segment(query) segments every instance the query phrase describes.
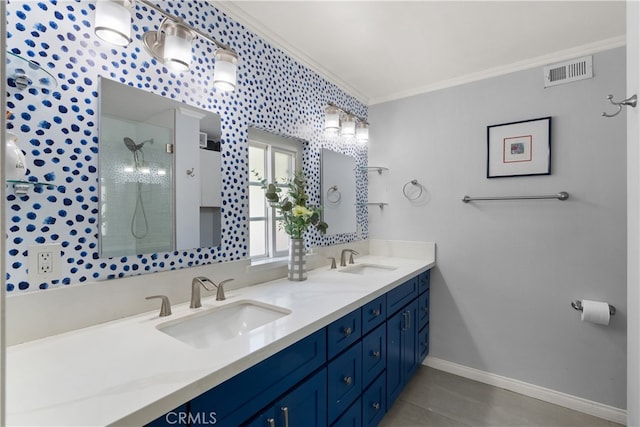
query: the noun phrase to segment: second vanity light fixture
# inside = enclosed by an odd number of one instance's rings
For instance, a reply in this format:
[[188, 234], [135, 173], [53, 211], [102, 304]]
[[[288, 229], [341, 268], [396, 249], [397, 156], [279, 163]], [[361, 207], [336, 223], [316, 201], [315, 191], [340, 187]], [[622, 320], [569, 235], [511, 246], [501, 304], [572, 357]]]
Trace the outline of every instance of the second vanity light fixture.
[[[145, 48], [152, 56], [172, 70], [179, 72], [189, 71], [192, 54], [191, 50], [193, 40], [200, 37], [216, 45], [217, 49], [214, 54], [215, 62], [213, 81], [215, 87], [222, 91], [234, 91], [237, 81], [237, 68], [238, 56], [230, 47], [217, 41], [204, 32], [190, 26], [181, 18], [168, 13], [147, 0], [135, 0], [165, 16], [157, 31], [147, 31], [142, 38]], [[131, 11], [134, 6], [134, 0], [97, 0], [95, 13], [94, 32], [101, 39], [120, 46], [126, 46], [132, 41], [131, 32]]]
[[368, 142], [369, 136], [369, 125], [367, 121], [355, 115], [332, 104], [328, 104], [325, 110], [325, 130], [334, 133], [339, 133], [344, 136], [352, 137], [355, 136], [357, 142], [364, 143]]

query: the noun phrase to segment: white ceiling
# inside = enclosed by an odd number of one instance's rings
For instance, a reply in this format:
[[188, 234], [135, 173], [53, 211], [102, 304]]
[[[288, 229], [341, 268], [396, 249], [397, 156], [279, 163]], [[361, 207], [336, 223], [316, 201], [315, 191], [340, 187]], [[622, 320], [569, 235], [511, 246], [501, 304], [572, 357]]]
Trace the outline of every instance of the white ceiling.
[[374, 104], [518, 70], [569, 59], [625, 44], [625, 1], [604, 1], [229, 1], [215, 2], [216, 6], [249, 29], [368, 105]]

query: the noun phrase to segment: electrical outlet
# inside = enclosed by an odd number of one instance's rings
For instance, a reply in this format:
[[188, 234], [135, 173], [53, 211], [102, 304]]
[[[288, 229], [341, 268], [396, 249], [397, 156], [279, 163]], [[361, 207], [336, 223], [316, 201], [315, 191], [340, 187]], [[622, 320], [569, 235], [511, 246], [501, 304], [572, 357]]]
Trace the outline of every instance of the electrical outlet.
[[52, 262], [52, 252], [40, 252], [36, 255], [38, 256], [37, 261], [37, 268], [38, 274], [47, 274], [51, 273], [53, 269]]
[[30, 245], [28, 249], [28, 266], [29, 270], [28, 275], [30, 284], [37, 286], [42, 283], [58, 279], [61, 277], [61, 244], [43, 244], [41, 245]]

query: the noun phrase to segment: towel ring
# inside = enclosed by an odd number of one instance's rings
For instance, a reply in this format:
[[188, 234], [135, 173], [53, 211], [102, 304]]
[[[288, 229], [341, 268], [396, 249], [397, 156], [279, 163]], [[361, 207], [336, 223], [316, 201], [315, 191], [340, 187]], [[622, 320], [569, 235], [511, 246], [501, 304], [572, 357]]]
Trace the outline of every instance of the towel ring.
[[[420, 184], [418, 182], [415, 178], [405, 184], [403, 187], [403, 193], [405, 197], [406, 198], [410, 201], [415, 201], [419, 199], [423, 194], [424, 187]], [[413, 197], [410, 196], [407, 192], [407, 188], [410, 184], [411, 185], [419, 187], [419, 192], [417, 196]]]
[[332, 204], [338, 204], [341, 200], [341, 193], [338, 189], [338, 185], [334, 185], [327, 190], [327, 201]]

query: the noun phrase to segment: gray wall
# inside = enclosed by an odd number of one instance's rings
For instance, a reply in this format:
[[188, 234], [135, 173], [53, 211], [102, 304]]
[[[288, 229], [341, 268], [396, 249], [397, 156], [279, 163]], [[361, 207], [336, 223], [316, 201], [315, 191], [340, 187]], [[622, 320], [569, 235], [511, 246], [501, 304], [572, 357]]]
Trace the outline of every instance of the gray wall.
[[[382, 188], [370, 188], [370, 196], [385, 190], [389, 207], [369, 207], [369, 238], [432, 241], [437, 243], [437, 268], [433, 271], [431, 310], [431, 356], [620, 408], [626, 407], [626, 135], [624, 114], [610, 120], [600, 117], [602, 110], [612, 111], [605, 98], [609, 92], [620, 98], [625, 94], [625, 49], [619, 48], [594, 55], [594, 78], [544, 90], [541, 67], [370, 107], [371, 136], [369, 152], [369, 165], [390, 167]], [[486, 126], [552, 115], [552, 175], [546, 176], [486, 179]], [[580, 322], [580, 315], [569, 306], [575, 298], [607, 301], [619, 309], [608, 327]], [[563, 202], [555, 200], [461, 203], [463, 195], [552, 194], [561, 191], [570, 192], [570, 200]], [[403, 184], [417, 178], [428, 190], [426, 199], [411, 203], [402, 196]], [[380, 185], [377, 179], [369, 185]]]

